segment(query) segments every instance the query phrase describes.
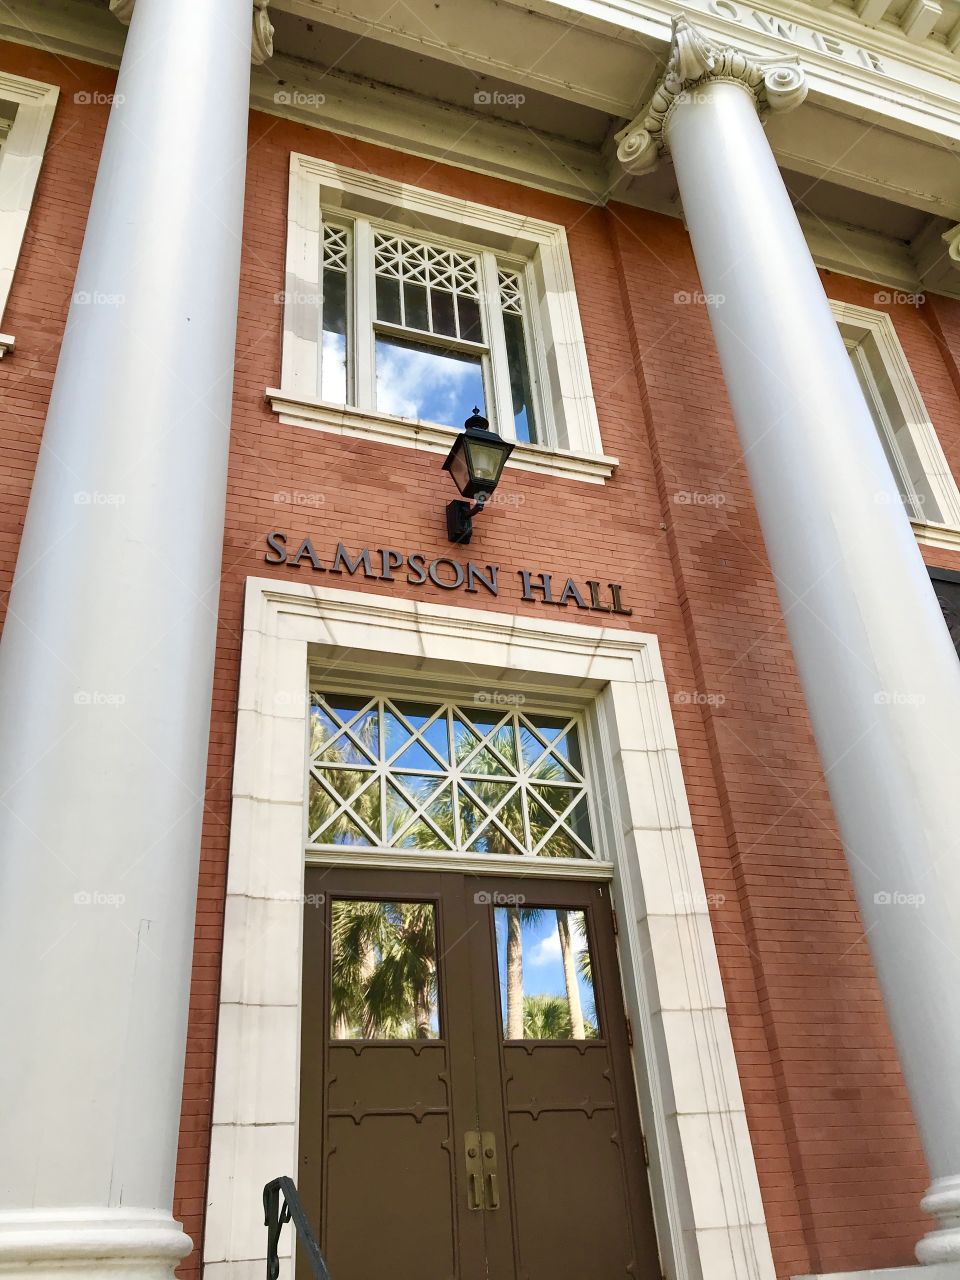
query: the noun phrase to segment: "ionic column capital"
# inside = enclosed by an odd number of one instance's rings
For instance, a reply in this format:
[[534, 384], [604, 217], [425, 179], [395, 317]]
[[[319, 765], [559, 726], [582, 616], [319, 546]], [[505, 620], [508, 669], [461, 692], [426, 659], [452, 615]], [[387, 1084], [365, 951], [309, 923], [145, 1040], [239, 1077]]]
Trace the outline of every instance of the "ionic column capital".
[[617, 137], [617, 157], [628, 173], [640, 175], [653, 169], [666, 148], [665, 125], [670, 112], [679, 101], [689, 100], [689, 95], [699, 87], [711, 82], [724, 81], [739, 84], [751, 94], [762, 117], [768, 110], [787, 111], [803, 102], [809, 89], [805, 74], [797, 56], [756, 57], [739, 49], [719, 45], [681, 15], [673, 17], [671, 50], [665, 71], [647, 107]]
[[[273, 56], [273, 42], [274, 28], [270, 20], [268, 11], [270, 0], [253, 0], [253, 34], [251, 60], [254, 65], [260, 65]], [[129, 25], [135, 8], [135, 0], [109, 0], [109, 10], [123, 25]]]

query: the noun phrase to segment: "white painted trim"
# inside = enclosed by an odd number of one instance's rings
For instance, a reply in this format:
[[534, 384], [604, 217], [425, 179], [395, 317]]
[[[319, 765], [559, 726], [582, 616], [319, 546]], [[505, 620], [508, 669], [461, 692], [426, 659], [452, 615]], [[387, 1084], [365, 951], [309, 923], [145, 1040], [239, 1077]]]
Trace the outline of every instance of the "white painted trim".
[[[960, 533], [960, 492], [933, 424], [930, 418], [891, 319], [888, 313], [830, 300], [831, 309], [844, 337], [868, 338], [873, 342], [885, 370], [927, 483], [943, 517], [942, 522], [915, 522], [915, 529], [922, 528], [924, 541], [936, 534], [943, 537]], [[893, 449], [900, 450], [895, 440]]]
[[918, 542], [936, 548], [956, 551], [960, 549], [960, 531], [943, 526], [924, 524], [918, 521], [912, 521], [911, 523]]
[[483, 856], [449, 852], [409, 855], [395, 849], [386, 848], [342, 849], [335, 852], [308, 846], [305, 856], [308, 866], [351, 866], [391, 870], [450, 870], [462, 873], [491, 874], [531, 878], [608, 880], [613, 878], [613, 863], [591, 859], [564, 860], [489, 854]]
[[[336, 406], [305, 398], [294, 398], [277, 389], [267, 389], [266, 396], [283, 425], [298, 426], [345, 436], [372, 440], [446, 455], [458, 433], [455, 428]], [[507, 469], [531, 471], [593, 483], [601, 484], [611, 477], [619, 464], [619, 459], [609, 455], [588, 455], [518, 443], [507, 464]]]
[[[17, 104], [16, 114], [0, 153], [0, 324], [3, 319], [21, 249], [59, 93], [59, 87], [0, 72], [0, 100]], [[15, 341], [11, 335], [0, 335], [0, 357], [13, 349]]]
[[[627, 191], [613, 185], [604, 154], [586, 145], [558, 138], [545, 138], [526, 127], [440, 103], [381, 84], [376, 85], [276, 54], [267, 67], [254, 67], [250, 106], [267, 114], [473, 172], [481, 173], [602, 207], [611, 197], [676, 218], [680, 215], [676, 200], [664, 199], [660, 188], [636, 184]], [[801, 212], [801, 220], [814, 261], [821, 267], [898, 289], [960, 296], [960, 272], [955, 286], [946, 270], [932, 284], [921, 274], [901, 241]], [[0, 18], [0, 37], [113, 68], [118, 65], [123, 26], [92, 8], [81, 22], [54, 6], [54, 0], [30, 0], [31, 30]], [[871, 41], [883, 33], [909, 60], [919, 56], [921, 68], [932, 71], [956, 67], [943, 48], [928, 41], [920, 49], [886, 32], [871, 32]], [[669, 12], [661, 16], [635, 20], [652, 50], [669, 45]], [[863, 111], [871, 96], [890, 98], [891, 86], [877, 74], [870, 94], [856, 93], [856, 110]], [[762, 39], [767, 54], [797, 46], [751, 30], [750, 40]], [[785, 21], [802, 21], [801, 4], [778, 0]], [[636, 39], [630, 29], [604, 24], [612, 42]], [[842, 107], [852, 95], [848, 85], [846, 93], [832, 95]], [[624, 116], [634, 113], [638, 103], [621, 103]], [[855, 27], [848, 20], [841, 36], [848, 42]], [[890, 118], [889, 128], [908, 128], [905, 122]], [[824, 10], [824, 31], [835, 15]], [[785, 153], [780, 157], [785, 167], [794, 167]], [[955, 112], [960, 129], [960, 102]]]
[[[255, 1273], [264, 1256], [264, 1231], [252, 1209], [267, 1178], [296, 1171], [309, 670], [327, 662], [342, 677], [351, 667], [429, 681], [518, 685], [584, 710], [595, 726], [590, 736], [600, 763], [602, 840], [613, 861], [613, 892], [621, 922], [625, 995], [637, 1042], [635, 1066], [651, 1162], [651, 1185], [665, 1271], [674, 1280], [774, 1280], [775, 1276], [705, 894], [657, 639], [654, 635], [429, 604], [269, 579], [248, 579], [246, 590], [205, 1249], [208, 1276]], [[291, 1233], [285, 1233], [282, 1277], [291, 1280]], [[584, 874], [603, 874], [603, 869], [585, 861]]]
[[[550, 387], [541, 386], [542, 399], [552, 405], [557, 448], [577, 454], [602, 456], [599, 421], [594, 399], [565, 230], [563, 226], [406, 184], [297, 153], [290, 154], [286, 296], [283, 331], [282, 394], [293, 399], [317, 395], [319, 325], [313, 314], [318, 314], [323, 287], [318, 237], [322, 212], [343, 212], [378, 218], [431, 235], [464, 242], [529, 262], [536, 288], [530, 307], [550, 355]], [[355, 398], [362, 397], [363, 387], [355, 388]]]

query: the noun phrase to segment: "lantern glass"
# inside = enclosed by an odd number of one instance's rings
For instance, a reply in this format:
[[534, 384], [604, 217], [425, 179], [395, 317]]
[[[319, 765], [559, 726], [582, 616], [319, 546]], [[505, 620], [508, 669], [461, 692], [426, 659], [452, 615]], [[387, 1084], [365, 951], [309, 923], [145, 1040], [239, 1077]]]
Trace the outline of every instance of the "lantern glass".
[[486, 419], [475, 409], [473, 416], [466, 421], [464, 431], [457, 437], [444, 464], [464, 498], [485, 501], [497, 486], [505, 464], [514, 447], [513, 442], [503, 440], [496, 432], [490, 430]]
[[465, 494], [470, 482], [470, 472], [466, 452], [462, 445], [463, 436], [460, 436], [454, 446], [448, 460], [448, 468], [460, 494]]
[[505, 448], [503, 441], [491, 442], [474, 438], [466, 434], [464, 441], [470, 477], [475, 487], [488, 487], [491, 492], [497, 485], [509, 450]]

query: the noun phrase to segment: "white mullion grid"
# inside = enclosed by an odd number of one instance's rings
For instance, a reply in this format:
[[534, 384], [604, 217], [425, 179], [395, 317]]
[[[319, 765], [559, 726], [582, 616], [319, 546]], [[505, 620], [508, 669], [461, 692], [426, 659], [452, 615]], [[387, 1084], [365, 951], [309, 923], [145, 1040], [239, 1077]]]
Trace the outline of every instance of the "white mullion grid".
[[379, 775], [374, 768], [364, 771], [364, 780], [349, 797], [343, 798], [323, 777], [323, 769], [311, 768], [310, 773], [321, 785], [328, 797], [332, 799], [337, 807], [334, 813], [323, 821], [317, 831], [321, 833], [334, 824], [343, 813], [369, 836], [373, 845], [378, 847], [382, 842], [382, 836], [378, 836], [358, 814], [349, 807], [366, 789], [372, 785]]
[[429, 776], [424, 774], [415, 774], [412, 770], [410, 775], [395, 772], [391, 779], [402, 796], [414, 809], [414, 813], [396, 832], [394, 838], [399, 841], [419, 820], [426, 823], [438, 836], [443, 846], [448, 849], [457, 847], [457, 839], [455, 834], [452, 845], [427, 812], [427, 808], [439, 798], [445, 787], [453, 785], [449, 777], [440, 776], [437, 780], [438, 786], [422, 801], [403, 788], [402, 784], [405, 776]]
[[489, 351], [485, 381], [488, 385], [489, 408], [488, 415], [495, 428], [504, 439], [516, 441], [516, 436], [505, 332], [501, 307], [497, 259], [492, 252], [485, 251], [480, 254], [480, 305], [483, 328]]
[[[595, 854], [586, 846], [582, 840], [567, 822], [567, 818], [571, 815], [577, 806], [585, 797], [585, 792], [581, 790], [577, 791], [571, 785], [570, 790], [575, 790], [573, 797], [553, 824], [537, 844], [534, 853], [545, 846], [561, 828], [565, 834], [569, 836], [586, 851], [589, 857], [595, 858]], [[550, 804], [538, 797], [539, 802], [550, 812], [556, 814]]]
[[[516, 795], [522, 793], [522, 784], [518, 778], [498, 778], [484, 775], [480, 777], [464, 777], [465, 789], [473, 804], [486, 815], [471, 837], [471, 845], [475, 843], [491, 824], [495, 825], [515, 844], [515, 839], [496, 816], [509, 802]], [[505, 784], [510, 788], [505, 796], [492, 807], [480, 798], [470, 785], [476, 782], [496, 782]], [[525, 855], [528, 850], [523, 850]]]
[[358, 217], [354, 223], [354, 287], [353, 291], [354, 337], [354, 399], [357, 409], [370, 412], [376, 412], [376, 385], [374, 324], [375, 310], [375, 273], [373, 228], [368, 220]]
[[[542, 752], [533, 762], [528, 771], [532, 782], [539, 782], [550, 786], [550, 779], [533, 777], [533, 770], [540, 766], [548, 756], [552, 756], [561, 766], [569, 770], [574, 776], [578, 785], [585, 787], [586, 781], [582, 773], [565, 757], [549, 743]], [[557, 743], [569, 734], [571, 729], [579, 729], [578, 718], [572, 717], [557, 734], [553, 741]], [[543, 734], [528, 723], [526, 726], [542, 745], [545, 741]]]
[[[333, 722], [342, 725], [311, 755], [310, 772], [336, 806], [334, 813], [322, 823], [325, 830], [345, 815], [379, 846], [399, 849], [399, 841], [420, 821], [436, 835], [442, 850], [469, 853], [463, 822], [461, 786], [482, 819], [470, 838], [471, 849], [491, 830], [498, 830], [512, 847], [518, 840], [498, 816], [511, 802], [520, 799], [522, 828], [520, 856], [534, 857], [560, 830], [583, 851], [583, 857], [595, 861], [597, 856], [567, 822], [583, 799], [590, 810], [590, 796], [584, 775], [557, 748], [571, 731], [580, 733], [580, 721], [576, 715], [566, 718], [551, 740], [520, 711], [496, 712], [492, 726], [485, 732], [471, 720], [466, 706], [454, 701], [422, 700], [424, 706], [434, 708], [418, 730], [392, 699], [387, 697], [365, 697], [361, 707], [346, 719], [336, 713], [327, 695], [314, 695]], [[370, 786], [380, 785], [380, 840], [352, 806]], [[371, 763], [367, 765], [324, 763], [316, 759], [340, 738], [350, 743]], [[391, 784], [413, 812], [388, 839], [387, 832], [387, 789]], [[449, 788], [453, 825], [452, 843], [426, 811]], [[372, 712], [377, 716], [378, 752], [375, 762], [360, 741], [356, 726]], [[337, 771], [362, 773], [362, 779], [349, 797], [342, 798], [324, 775]], [[535, 798], [555, 820], [535, 844], [529, 806]], [[456, 760], [455, 725], [459, 719], [478, 740], [461, 763]], [[390, 766], [414, 746], [419, 746], [430, 759], [430, 766], [397, 769]], [[556, 808], [533, 789], [537, 786], [565, 788], [571, 796], [558, 815]], [[550, 758], [567, 771], [572, 781], [560, 782], [535, 776], [535, 771]], [[517, 764], [511, 764], [493, 742], [506, 726], [513, 733]], [[503, 769], [500, 775], [481, 773], [469, 765], [481, 752], [489, 752]], [[447, 761], [442, 760], [425, 736], [428, 730], [439, 723], [444, 725]], [[428, 778], [436, 783], [431, 793], [423, 799], [408, 790], [404, 780], [409, 777]], [[386, 715], [394, 717], [407, 737], [394, 750], [388, 750]], [[525, 729], [541, 749], [527, 766], [520, 734]], [[503, 798], [488, 802], [481, 797], [483, 783], [495, 783], [506, 788]]]
[[[360, 753], [373, 763], [370, 753], [363, 745], [353, 730], [358, 721], [378, 706], [378, 700], [361, 695], [365, 700], [361, 708], [346, 720], [339, 716], [324, 695], [320, 695], [323, 709], [331, 720], [340, 725], [332, 735], [321, 743], [315, 752], [311, 752], [311, 763], [316, 763], [325, 768], [325, 763], [318, 760], [319, 756], [334, 744], [337, 738], [343, 737], [353, 744]], [[355, 767], [348, 765], [335, 765], [332, 767]]]
[[446, 704], [444, 708], [444, 717], [447, 734], [447, 746], [452, 789], [452, 810], [453, 814], [455, 846], [459, 848], [465, 845], [464, 835], [460, 805], [460, 796], [461, 776], [455, 753], [453, 710], [452, 704]]

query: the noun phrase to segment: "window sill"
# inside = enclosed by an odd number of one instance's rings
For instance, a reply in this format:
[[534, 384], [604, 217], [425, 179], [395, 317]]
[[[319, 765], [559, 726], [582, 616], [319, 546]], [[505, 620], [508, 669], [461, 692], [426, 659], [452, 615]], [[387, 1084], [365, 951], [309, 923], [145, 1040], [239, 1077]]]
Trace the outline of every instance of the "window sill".
[[933, 525], [911, 520], [911, 524], [918, 542], [936, 548], [952, 550], [960, 550], [960, 531], [945, 525]]
[[10, 353], [12, 353], [15, 347], [15, 339], [12, 335], [0, 334], [0, 358]]
[[[266, 396], [282, 424], [304, 427], [349, 437], [362, 438], [446, 455], [458, 433], [454, 428], [332, 405], [289, 395], [277, 389], [267, 389]], [[605, 455], [591, 455], [522, 444], [517, 444], [507, 464], [508, 468], [537, 472], [590, 483], [602, 484], [611, 477], [619, 464], [618, 458]]]

